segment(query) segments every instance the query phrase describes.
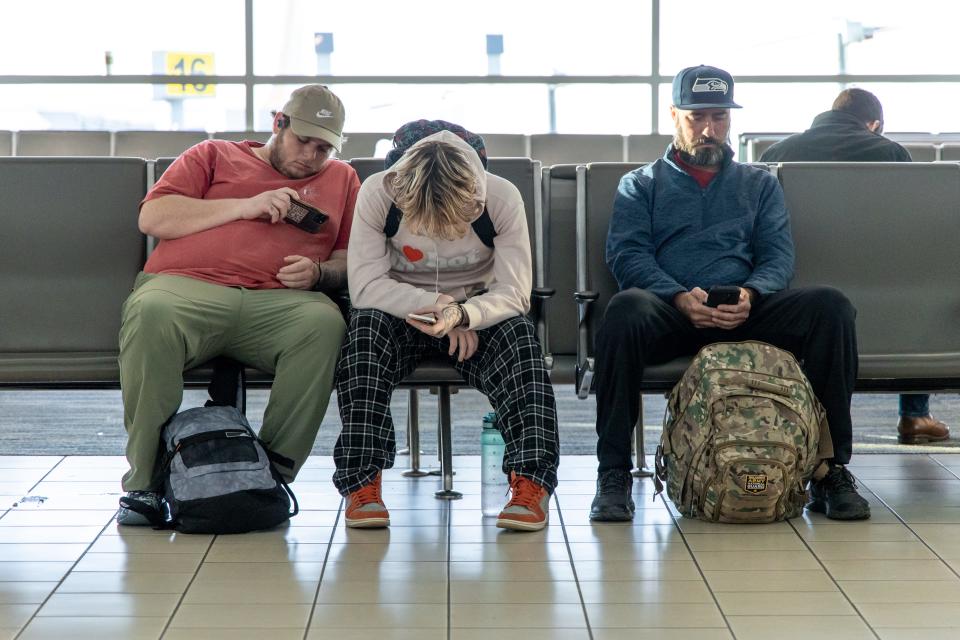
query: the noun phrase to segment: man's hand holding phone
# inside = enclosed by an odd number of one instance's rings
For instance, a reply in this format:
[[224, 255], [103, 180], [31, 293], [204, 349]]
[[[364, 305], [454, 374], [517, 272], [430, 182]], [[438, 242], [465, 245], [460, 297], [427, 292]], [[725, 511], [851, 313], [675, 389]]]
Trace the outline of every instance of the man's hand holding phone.
[[274, 190], [266, 191], [243, 201], [244, 205], [240, 208], [239, 219], [254, 220], [260, 218], [268, 218], [271, 224], [281, 223], [289, 209], [291, 200], [298, 197], [297, 192], [289, 187], [284, 187]]
[[674, 298], [674, 306], [689, 319], [696, 328], [719, 328], [729, 330], [741, 325], [749, 316], [751, 308], [751, 297], [747, 289], [740, 287], [713, 287], [709, 294], [700, 287], [696, 287], [688, 292], [677, 294]]

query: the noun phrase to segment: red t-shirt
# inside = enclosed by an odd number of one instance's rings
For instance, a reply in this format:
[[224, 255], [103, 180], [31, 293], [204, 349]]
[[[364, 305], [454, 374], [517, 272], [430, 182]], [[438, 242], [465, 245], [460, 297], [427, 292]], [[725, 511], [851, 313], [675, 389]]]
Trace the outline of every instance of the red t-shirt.
[[702, 189], [706, 188], [718, 172], [714, 171], [708, 171], [687, 163], [681, 159], [679, 152], [675, 151], [674, 158], [678, 165], [694, 178]]
[[145, 197], [144, 202], [167, 195], [179, 195], [200, 199], [248, 198], [266, 191], [286, 187], [294, 189], [303, 201], [316, 207], [330, 216], [317, 234], [310, 234], [288, 223], [270, 224], [267, 219], [239, 220], [176, 239], [160, 241], [144, 267], [144, 272], [185, 276], [221, 285], [260, 289], [285, 288], [275, 277], [279, 269], [285, 265], [284, 256], [299, 255], [322, 261], [327, 260], [333, 250], [346, 250], [359, 183], [356, 173], [349, 164], [335, 159], [328, 160], [317, 175], [295, 180], [284, 176], [254, 154], [251, 148], [260, 143], [209, 140], [198, 144], [184, 152], [166, 171]]

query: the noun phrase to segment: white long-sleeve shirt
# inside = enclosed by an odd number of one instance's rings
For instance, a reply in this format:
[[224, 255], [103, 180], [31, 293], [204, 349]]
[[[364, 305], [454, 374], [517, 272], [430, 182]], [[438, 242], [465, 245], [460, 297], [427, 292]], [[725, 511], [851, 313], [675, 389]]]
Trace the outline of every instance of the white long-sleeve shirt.
[[435, 304], [440, 294], [446, 294], [463, 303], [471, 329], [482, 329], [529, 311], [532, 282], [532, 261], [526, 218], [520, 193], [509, 181], [486, 172], [473, 148], [453, 133], [442, 131], [417, 143], [437, 139], [460, 146], [474, 164], [478, 175], [478, 199], [484, 201], [496, 233], [493, 248], [486, 247], [471, 226], [463, 238], [451, 241], [411, 234], [403, 220], [393, 238], [387, 238], [384, 229], [388, 213], [394, 201], [390, 185], [393, 171], [379, 172], [365, 180], [358, 194], [348, 249], [348, 279], [352, 304], [358, 308], [375, 308], [400, 318], [417, 309]]

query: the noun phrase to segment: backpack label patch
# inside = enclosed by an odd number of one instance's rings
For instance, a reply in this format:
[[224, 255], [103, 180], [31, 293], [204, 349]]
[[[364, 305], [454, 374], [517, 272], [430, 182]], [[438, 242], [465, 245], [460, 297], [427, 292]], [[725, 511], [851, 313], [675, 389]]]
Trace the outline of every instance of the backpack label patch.
[[762, 474], [760, 475], [748, 475], [746, 476], [744, 489], [749, 493], [754, 494], [759, 494], [765, 492], [767, 485], [767, 476]]

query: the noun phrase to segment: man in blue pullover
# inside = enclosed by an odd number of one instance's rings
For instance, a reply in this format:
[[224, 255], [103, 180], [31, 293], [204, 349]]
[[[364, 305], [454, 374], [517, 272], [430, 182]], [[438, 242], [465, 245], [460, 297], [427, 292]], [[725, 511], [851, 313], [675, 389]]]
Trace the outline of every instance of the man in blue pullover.
[[[639, 385], [644, 367], [698, 351], [703, 345], [719, 341], [762, 340], [795, 353], [826, 411], [835, 451], [826, 476], [811, 483], [809, 508], [840, 520], [866, 519], [870, 514], [868, 502], [857, 493], [855, 482], [845, 466], [853, 450], [850, 404], [858, 367], [854, 307], [840, 291], [827, 287], [787, 288], [793, 272], [794, 250], [782, 190], [776, 178], [767, 171], [734, 162], [728, 140], [731, 108], [740, 108], [733, 100], [734, 81], [730, 74], [712, 66], [684, 68], [674, 79], [671, 115], [677, 129], [673, 142], [661, 160], [625, 175], [619, 184], [606, 245], [606, 261], [621, 290], [610, 301], [596, 339], [596, 379], [598, 414], [598, 484], [590, 518], [599, 521], [631, 520], [633, 516], [631, 434], [639, 415]], [[719, 285], [739, 286], [739, 302], [714, 308], [706, 306], [709, 288]]]

